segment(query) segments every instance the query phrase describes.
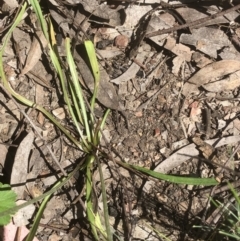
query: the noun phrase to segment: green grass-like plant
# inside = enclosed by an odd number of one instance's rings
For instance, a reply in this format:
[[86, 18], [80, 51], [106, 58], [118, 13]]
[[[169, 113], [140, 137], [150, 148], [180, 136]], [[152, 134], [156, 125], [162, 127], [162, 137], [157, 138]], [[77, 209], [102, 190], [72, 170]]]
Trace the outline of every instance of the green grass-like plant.
[[208, 240], [221, 240], [219, 239], [228, 237], [232, 239], [229, 240], [240, 240], [240, 200], [239, 195], [233, 187], [229, 183], [229, 188], [231, 191], [233, 195], [234, 199], [234, 203], [230, 203], [229, 201], [224, 203], [219, 201], [215, 201], [215, 200], [211, 198], [211, 202], [215, 205], [214, 206], [220, 210], [219, 212], [222, 214], [221, 218], [217, 226], [192, 226], [195, 228], [199, 228], [203, 230], [205, 230], [211, 234]]

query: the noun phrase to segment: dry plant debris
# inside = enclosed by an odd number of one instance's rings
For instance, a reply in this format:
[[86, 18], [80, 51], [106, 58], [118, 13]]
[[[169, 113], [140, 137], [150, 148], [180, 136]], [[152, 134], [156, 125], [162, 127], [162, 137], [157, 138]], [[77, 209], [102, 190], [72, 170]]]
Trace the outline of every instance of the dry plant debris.
[[[76, 43], [73, 52], [86, 97], [88, 99], [94, 89], [94, 77], [82, 54], [81, 43], [86, 39], [91, 39], [95, 45], [100, 67], [100, 82], [96, 118], [101, 118], [106, 108], [112, 109], [112, 115], [108, 117], [101, 148], [108, 157], [107, 162], [101, 162], [107, 192], [110, 220], [116, 240], [164, 240], [160, 234], [164, 235], [170, 240], [207, 240], [208, 232], [204, 235], [197, 229], [193, 229], [194, 224], [217, 226], [221, 216], [214, 219], [214, 205], [209, 208], [208, 195], [223, 201], [233, 200], [225, 183], [232, 182], [235, 188], [239, 188], [239, 162], [240, 122], [239, 118], [240, 82], [240, 31], [239, 14], [240, 4], [236, 1], [145, 1], [49, 0], [40, 2], [43, 12], [53, 21], [60, 55], [65, 58], [63, 37], [68, 36]], [[59, 168], [53, 160], [53, 156], [57, 159], [62, 169], [68, 170], [74, 167], [76, 160], [83, 158], [83, 153], [72, 145], [54, 126], [45, 116], [33, 109], [17, 104], [1, 88], [0, 97], [0, 164], [3, 169], [0, 181], [9, 183], [14, 187], [19, 199], [26, 200], [38, 196], [55, 183], [59, 176]], [[14, 32], [4, 54], [4, 70], [12, 88], [22, 95], [46, 108], [75, 135], [75, 131], [62, 95], [58, 77], [54, 72], [47, 53], [47, 41], [40, 29], [35, 13], [30, 8]], [[90, 229], [86, 224], [83, 209], [75, 200], [76, 193], [84, 203], [83, 176], [81, 172], [72, 179], [73, 187], [55, 194], [48, 204], [39, 228], [36, 240], [91, 240]], [[147, 178], [115, 165], [122, 161], [151, 169], [163, 173], [201, 177], [214, 177], [221, 183], [214, 189], [174, 184]], [[2, 43], [22, 4], [15, 0], [4, 0], [0, 6], [0, 31]], [[21, 227], [23, 233], [33, 221], [34, 205], [32, 210], [16, 221], [2, 229], [2, 239], [9, 241], [18, 236], [18, 241], [23, 240], [23, 236], [17, 234], [17, 227]], [[99, 174], [96, 167], [94, 194], [99, 206], [103, 206]], [[34, 126], [35, 131], [19, 110], [26, 112]], [[36, 134], [36, 130], [41, 134], [42, 139]], [[13, 238], [7, 235], [14, 233]], [[215, 240], [221, 239], [216, 235]]]

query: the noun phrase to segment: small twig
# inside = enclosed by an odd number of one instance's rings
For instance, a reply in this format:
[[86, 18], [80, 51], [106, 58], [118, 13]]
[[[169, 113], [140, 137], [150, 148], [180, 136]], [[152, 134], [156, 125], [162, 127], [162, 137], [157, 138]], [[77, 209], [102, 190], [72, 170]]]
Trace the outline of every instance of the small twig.
[[65, 231], [61, 226], [61, 228], [57, 228], [47, 224], [39, 223], [39, 226], [45, 228], [46, 229], [50, 229], [50, 230], [59, 232], [68, 233], [66, 229]]
[[5, 143], [0, 143], [0, 145], [8, 146], [13, 147], [18, 147], [18, 145], [11, 144]]
[[[218, 188], [214, 191], [214, 195], [218, 194], [222, 192], [227, 191], [229, 190], [229, 186], [228, 184], [223, 186], [222, 186]], [[230, 185], [234, 188], [236, 188], [240, 186], [240, 180], [236, 180], [238, 181], [231, 182]], [[203, 190], [199, 192], [200, 197], [201, 196], [205, 194], [209, 193], [209, 190]]]

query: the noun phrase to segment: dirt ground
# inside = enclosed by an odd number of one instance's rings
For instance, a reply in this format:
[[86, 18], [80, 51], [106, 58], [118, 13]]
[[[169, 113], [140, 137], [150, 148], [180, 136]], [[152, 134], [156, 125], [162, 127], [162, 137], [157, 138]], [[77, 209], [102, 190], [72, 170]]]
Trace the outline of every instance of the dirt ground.
[[[231, 182], [238, 192], [239, 184], [239, 160], [240, 122], [239, 117], [240, 55], [239, 50], [240, 42], [239, 13], [240, 5], [238, 1], [160, 1], [154, 0], [138, 1], [48, 0], [39, 2], [43, 13], [52, 21], [61, 58], [65, 61], [64, 38], [69, 36], [74, 44], [74, 56], [85, 97], [89, 100], [92, 93], [93, 76], [82, 52], [82, 42], [88, 38], [92, 40], [96, 48], [101, 74], [101, 85], [95, 112], [96, 117], [99, 121], [108, 107], [112, 109], [104, 128], [99, 153], [107, 193], [109, 218], [115, 240], [146, 240], [150, 241], [165, 240], [232, 240], [218, 234], [217, 230], [225, 221], [220, 209], [210, 202], [209, 196], [227, 206], [235, 205], [234, 198], [226, 182]], [[1, 182], [11, 184], [17, 194], [19, 200], [28, 200], [45, 192], [57, 181], [60, 174], [59, 166], [53, 159], [52, 153], [62, 168], [69, 172], [84, 158], [85, 154], [80, 150], [45, 116], [35, 108], [29, 108], [18, 101], [18, 106], [13, 98], [6, 93], [1, 84], [0, 99], [0, 165], [2, 169]], [[79, 138], [66, 106], [58, 76], [53, 70], [53, 66], [49, 57], [47, 41], [43, 37], [34, 11], [29, 7], [24, 18], [14, 30], [3, 54], [3, 70], [12, 88], [19, 94], [50, 111], [69, 131], [74, 137]], [[72, 179], [72, 187], [66, 186], [53, 195], [48, 203], [36, 235], [37, 240], [71, 240], [75, 241], [93, 240], [80, 200], [85, 203], [85, 175], [81, 170]], [[162, 173], [190, 177], [215, 178], [220, 183], [215, 187], [177, 184], [148, 177], [138, 172], [130, 171], [117, 163], [122, 162], [147, 168]], [[17, 15], [22, 3], [15, 1], [4, 1], [1, 5], [0, 31], [2, 44]], [[94, 194], [99, 210], [103, 207], [99, 172], [96, 165], [93, 170], [94, 174]], [[33, 210], [21, 218], [21, 222], [13, 221], [14, 226], [31, 228], [36, 205]], [[30, 122], [19, 110], [26, 112]], [[38, 137], [38, 130], [43, 138]]]

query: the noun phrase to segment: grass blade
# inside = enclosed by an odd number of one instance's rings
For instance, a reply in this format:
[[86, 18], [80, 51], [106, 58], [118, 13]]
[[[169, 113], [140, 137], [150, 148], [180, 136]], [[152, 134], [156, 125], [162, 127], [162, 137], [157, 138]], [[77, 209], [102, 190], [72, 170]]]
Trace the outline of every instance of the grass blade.
[[179, 184], [192, 185], [199, 185], [208, 186], [217, 185], [218, 183], [215, 179], [211, 178], [199, 178], [187, 177], [177, 176], [159, 173], [145, 168], [133, 165], [130, 165], [125, 163], [124, 166], [130, 167], [135, 169], [146, 174], [150, 176], [158, 179], [163, 180], [170, 182]]

